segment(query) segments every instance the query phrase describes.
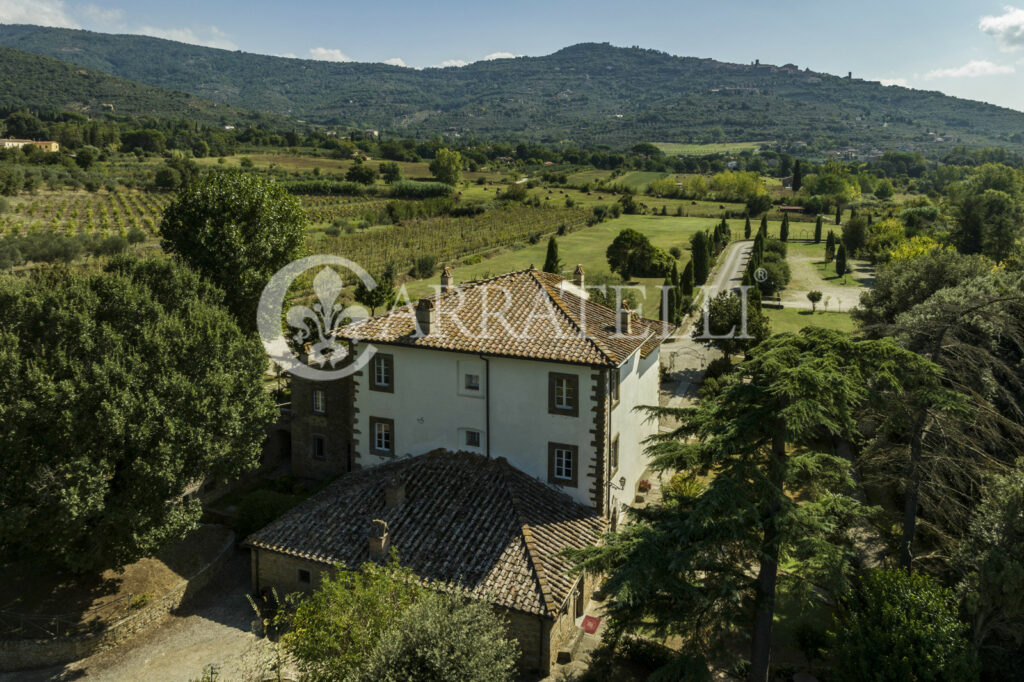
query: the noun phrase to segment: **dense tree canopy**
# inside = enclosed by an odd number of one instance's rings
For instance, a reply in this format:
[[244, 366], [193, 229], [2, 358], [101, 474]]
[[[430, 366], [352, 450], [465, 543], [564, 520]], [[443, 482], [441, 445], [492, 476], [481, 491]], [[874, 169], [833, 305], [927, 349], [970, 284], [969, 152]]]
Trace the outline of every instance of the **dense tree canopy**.
[[261, 383], [266, 360], [258, 341], [243, 334], [221, 305], [224, 296], [192, 272], [169, 261], [114, 260], [103, 273], [80, 274], [64, 270], [38, 271], [27, 277], [5, 276], [0, 287], [0, 422], [0, 549], [4, 554], [34, 556], [77, 571], [120, 566], [147, 555], [189, 530], [199, 519], [199, 502], [181, 498], [185, 487], [208, 476], [230, 478], [257, 464], [266, 424], [273, 419], [274, 404]]
[[223, 289], [226, 294], [226, 304], [244, 328], [254, 328], [256, 323], [255, 308], [263, 289], [276, 271], [299, 256], [305, 240], [306, 216], [296, 198], [270, 180], [254, 174], [234, 171], [211, 171], [184, 187], [165, 212], [160, 227], [163, 248], [194, 268], [202, 275]]

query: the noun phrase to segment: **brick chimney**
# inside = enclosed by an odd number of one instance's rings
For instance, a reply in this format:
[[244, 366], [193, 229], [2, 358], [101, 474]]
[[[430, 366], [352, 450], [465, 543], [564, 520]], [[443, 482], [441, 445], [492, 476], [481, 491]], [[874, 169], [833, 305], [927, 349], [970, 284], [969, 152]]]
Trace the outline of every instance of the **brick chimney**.
[[436, 302], [430, 298], [421, 298], [417, 303], [415, 315], [416, 315], [416, 325], [418, 330], [419, 336], [427, 336], [434, 331], [437, 324], [437, 319]]
[[627, 302], [623, 300], [617, 313], [617, 332], [626, 335], [632, 335], [633, 331], [632, 324], [633, 314]]
[[574, 272], [574, 277], [573, 282], [577, 287], [584, 288], [585, 277], [583, 268], [581, 264], [578, 264]]
[[446, 292], [453, 288], [454, 284], [454, 280], [451, 269], [447, 264], [442, 271], [440, 283], [441, 283], [441, 292]]
[[388, 556], [390, 549], [390, 544], [388, 526], [387, 522], [379, 519], [372, 521], [368, 535], [369, 554], [371, 559], [384, 559]]
[[385, 498], [385, 507], [389, 509], [395, 508], [404, 502], [406, 490], [405, 482], [399, 477], [389, 477], [385, 482], [384, 488]]

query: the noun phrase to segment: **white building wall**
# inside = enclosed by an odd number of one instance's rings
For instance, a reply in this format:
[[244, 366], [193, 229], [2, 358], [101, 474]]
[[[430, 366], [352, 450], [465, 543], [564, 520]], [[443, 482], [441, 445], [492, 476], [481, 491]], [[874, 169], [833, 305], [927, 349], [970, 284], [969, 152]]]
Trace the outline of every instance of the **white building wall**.
[[[592, 367], [488, 356], [490, 375], [490, 456], [506, 458], [513, 466], [542, 481], [548, 482], [548, 443], [576, 444], [579, 454], [577, 486], [559, 488], [580, 502], [593, 507], [594, 458], [599, 456], [607, 463], [610, 439], [619, 436], [619, 468], [614, 472], [605, 471], [605, 479], [617, 485], [620, 478], [626, 478], [625, 489], [609, 491], [619, 504], [630, 504], [648, 461], [641, 441], [657, 430], [657, 421], [645, 422], [645, 414], [633, 412], [633, 406], [658, 404], [658, 351], [643, 359], [637, 351], [620, 369], [620, 400], [612, 412], [601, 448], [593, 446], [597, 404], [594, 399], [594, 378], [601, 370]], [[418, 455], [439, 448], [486, 453], [488, 444], [487, 423], [487, 364], [477, 355], [378, 344], [377, 351], [393, 356], [394, 392], [370, 391], [370, 364], [356, 378], [356, 462], [363, 467], [374, 466], [393, 459], [370, 454], [370, 417], [393, 419], [395, 456]], [[550, 414], [548, 410], [548, 376], [550, 372], [575, 374], [579, 382], [579, 408], [577, 417]], [[480, 376], [480, 391], [467, 391], [464, 376], [468, 373]], [[480, 447], [466, 445], [465, 430], [480, 431]]]

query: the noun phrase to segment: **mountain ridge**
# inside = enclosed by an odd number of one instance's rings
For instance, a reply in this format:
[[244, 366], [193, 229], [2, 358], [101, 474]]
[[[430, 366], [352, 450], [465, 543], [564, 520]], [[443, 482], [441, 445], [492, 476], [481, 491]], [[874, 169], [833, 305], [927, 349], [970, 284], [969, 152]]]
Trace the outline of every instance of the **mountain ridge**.
[[754, 140], [807, 143], [819, 149], [845, 147], [936, 151], [954, 142], [975, 146], [998, 145], [1024, 152], [1024, 112], [947, 95], [800, 69], [794, 65], [738, 64], [697, 57], [680, 57], [661, 51], [596, 43], [573, 44], [544, 56], [479, 61], [459, 67], [417, 69], [377, 63], [315, 61], [209, 48], [144, 36], [107, 34], [21, 25], [0, 25], [0, 45], [43, 54], [132, 80], [252, 110], [266, 111], [327, 125], [375, 128], [417, 137], [442, 134], [551, 143], [565, 142], [623, 147], [642, 141], [700, 142]]

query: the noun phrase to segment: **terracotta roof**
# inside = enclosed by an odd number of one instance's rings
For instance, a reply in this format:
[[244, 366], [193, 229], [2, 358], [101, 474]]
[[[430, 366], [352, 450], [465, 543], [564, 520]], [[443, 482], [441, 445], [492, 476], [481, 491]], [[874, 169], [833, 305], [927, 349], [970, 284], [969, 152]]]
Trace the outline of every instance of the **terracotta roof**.
[[[581, 548], [595, 544], [608, 525], [598, 513], [509, 465], [503, 458], [489, 459], [477, 454], [439, 451], [349, 473], [247, 539], [247, 545], [330, 565], [338, 563], [354, 568], [369, 559], [368, 532], [372, 519], [386, 520], [391, 542], [401, 562], [432, 586], [447, 590], [461, 590], [504, 607], [538, 615], [554, 617], [567, 598], [576, 579], [569, 573], [570, 563], [558, 555], [564, 548]], [[387, 509], [384, 488], [387, 481], [397, 476], [406, 483], [403, 503]]]
[[594, 366], [618, 366], [639, 348], [645, 356], [675, 331], [675, 327], [634, 315], [632, 335], [618, 333], [614, 310], [580, 297], [561, 276], [529, 269], [460, 285], [433, 298], [438, 324], [428, 335], [420, 335], [416, 322], [416, 303], [398, 307], [375, 317], [350, 324], [335, 331], [338, 337], [351, 340], [553, 361]]

